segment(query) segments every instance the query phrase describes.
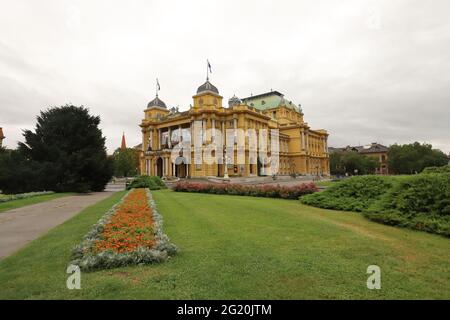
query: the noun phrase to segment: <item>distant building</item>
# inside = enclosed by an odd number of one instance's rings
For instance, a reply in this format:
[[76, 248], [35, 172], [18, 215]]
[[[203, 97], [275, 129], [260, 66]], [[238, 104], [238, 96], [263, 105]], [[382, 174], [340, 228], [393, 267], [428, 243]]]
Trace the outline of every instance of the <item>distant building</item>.
[[4, 136], [2, 127], [0, 127], [0, 147], [2, 147], [3, 141], [5, 138], [5, 136]]
[[388, 152], [389, 148], [385, 146], [375, 142], [368, 145], [360, 146], [348, 146], [343, 148], [339, 148], [329, 147], [328, 149], [330, 154], [341, 151], [352, 151], [357, 152], [364, 155], [376, 158], [379, 162], [379, 166], [376, 170], [375, 174], [388, 174], [388, 166], [387, 162], [388, 158]]

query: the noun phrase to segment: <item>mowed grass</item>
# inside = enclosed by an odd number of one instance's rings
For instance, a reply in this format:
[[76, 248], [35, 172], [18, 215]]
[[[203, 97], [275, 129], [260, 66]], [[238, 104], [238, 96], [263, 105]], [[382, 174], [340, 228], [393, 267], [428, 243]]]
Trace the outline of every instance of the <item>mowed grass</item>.
[[[173, 192], [169, 190], [153, 191], [154, 197], [165, 220], [164, 229], [171, 239], [180, 248], [180, 253], [167, 262], [159, 265], [136, 266], [90, 273], [82, 273], [81, 290], [67, 290], [66, 285], [66, 269], [72, 248], [106, 210], [119, 200], [124, 193], [120, 192], [88, 209], [29, 245], [14, 255], [0, 262], [0, 299], [183, 299], [434, 299], [450, 299], [450, 240], [436, 235], [386, 226], [369, 221], [358, 214], [319, 209], [301, 205], [299, 201], [289, 200]], [[381, 269], [381, 290], [368, 290], [366, 286], [368, 265], [378, 265]]]
[[47, 201], [63, 197], [71, 195], [73, 195], [73, 193], [54, 193], [52, 194], [42, 195], [28, 198], [9, 201], [0, 203], [0, 212], [2, 212], [22, 207]]

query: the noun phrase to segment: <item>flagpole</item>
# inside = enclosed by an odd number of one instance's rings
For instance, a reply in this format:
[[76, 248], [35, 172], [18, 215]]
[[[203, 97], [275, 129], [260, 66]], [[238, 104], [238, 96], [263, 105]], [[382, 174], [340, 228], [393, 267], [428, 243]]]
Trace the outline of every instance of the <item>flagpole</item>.
[[206, 77], [207, 81], [209, 81], [209, 77], [208, 64], [209, 63], [207, 59], [207, 69], [206, 67], [207, 71], [207, 79]]

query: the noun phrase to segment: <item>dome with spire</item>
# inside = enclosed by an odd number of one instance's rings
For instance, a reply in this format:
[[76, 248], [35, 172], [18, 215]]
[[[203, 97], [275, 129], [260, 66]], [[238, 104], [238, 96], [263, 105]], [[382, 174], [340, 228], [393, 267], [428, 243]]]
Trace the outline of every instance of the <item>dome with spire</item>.
[[166, 108], [167, 108], [165, 103], [160, 99], [159, 100], [158, 94], [153, 100], [148, 103], [147, 108], [155, 107]]
[[236, 105], [240, 105], [238, 104], [242, 103], [241, 99], [239, 99], [236, 95], [232, 95], [234, 96], [232, 97], [228, 100], [228, 103], [229, 107], [235, 106]]
[[206, 82], [199, 87], [198, 86], [197, 93], [198, 94], [199, 94], [203, 92], [208, 92], [206, 91], [212, 92], [216, 94], [220, 94], [219, 93], [218, 89], [207, 80]]

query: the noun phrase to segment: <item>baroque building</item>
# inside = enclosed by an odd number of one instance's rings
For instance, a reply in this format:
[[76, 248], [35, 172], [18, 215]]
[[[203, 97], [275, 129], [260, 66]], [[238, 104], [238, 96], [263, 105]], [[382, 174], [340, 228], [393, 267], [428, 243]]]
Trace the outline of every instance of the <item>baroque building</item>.
[[[312, 130], [304, 120], [301, 107], [289, 101], [277, 90], [241, 99], [235, 96], [229, 99], [228, 106], [224, 107], [222, 103], [223, 98], [216, 87], [208, 80], [198, 88], [188, 111], [179, 112], [177, 107], [169, 109], [157, 94], [144, 111], [145, 116], [140, 125], [142, 133], [142, 146], [140, 160], [141, 173], [163, 177], [225, 177], [245, 177], [276, 174], [281, 175], [295, 174], [328, 176], [330, 171], [327, 143], [328, 134], [326, 130]], [[278, 129], [276, 136], [268, 135], [267, 157], [271, 156], [272, 139], [278, 139], [278, 170], [274, 173], [268, 161], [255, 156], [254, 145], [250, 144], [249, 129], [258, 135], [260, 131]], [[213, 163], [209, 161], [198, 162], [195, 154], [204, 154], [208, 146], [218, 141], [216, 133], [221, 135], [220, 143], [224, 145], [231, 138], [236, 147], [232, 155], [225, 152], [222, 158], [222, 147], [217, 156], [214, 151], [206, 154], [220, 160]], [[189, 151], [182, 150], [177, 158], [172, 161], [173, 150], [183, 142], [185, 146], [187, 140], [191, 147]], [[230, 130], [242, 129], [243, 135], [228, 137]], [[238, 161], [238, 151], [240, 145], [242, 153], [245, 157], [245, 162]], [[200, 147], [193, 142], [199, 134], [201, 142]], [[197, 126], [200, 122], [200, 132]]]

